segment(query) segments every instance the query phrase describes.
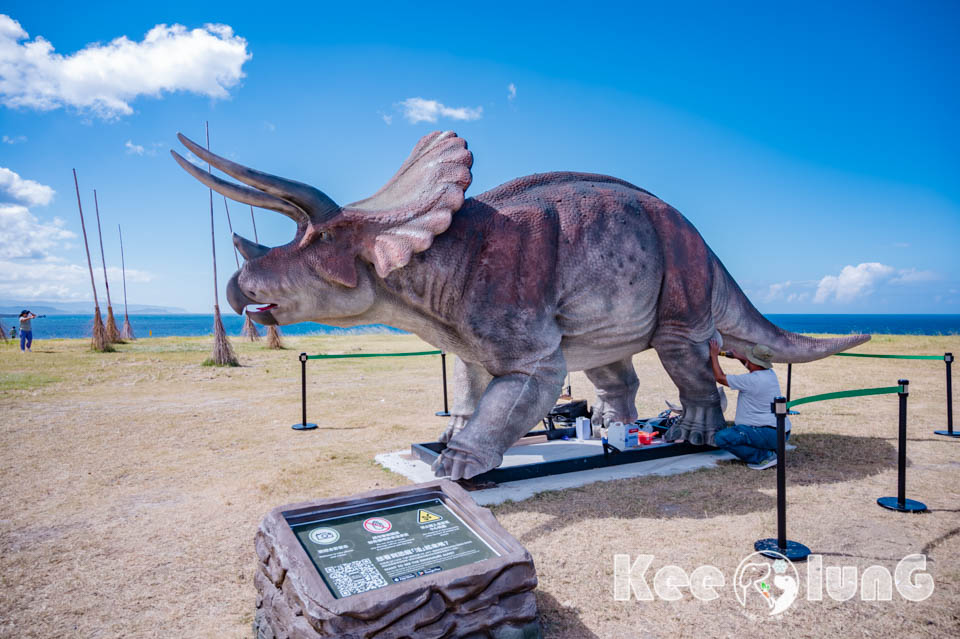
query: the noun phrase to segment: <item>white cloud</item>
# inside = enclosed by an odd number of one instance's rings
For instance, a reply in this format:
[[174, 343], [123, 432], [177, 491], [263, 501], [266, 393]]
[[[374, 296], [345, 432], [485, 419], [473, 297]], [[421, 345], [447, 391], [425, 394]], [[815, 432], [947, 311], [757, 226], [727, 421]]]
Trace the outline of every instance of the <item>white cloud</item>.
[[145, 152], [145, 149], [142, 145], [134, 144], [131, 140], [127, 140], [124, 146], [127, 150], [127, 154], [133, 154], [142, 156]]
[[512, 101], [516, 98], [517, 92], [516, 86], [514, 83], [510, 83], [507, 88], [508, 90], [508, 101]]
[[264, 127], [267, 131], [271, 132], [275, 132], [276, 130], [276, 125], [273, 123], [268, 121], [264, 121]]
[[822, 278], [819, 283], [813, 301], [817, 303], [822, 303], [834, 297], [837, 302], [849, 302], [859, 297], [867, 295], [873, 291], [877, 284], [889, 278], [895, 271], [893, 267], [878, 263], [861, 263], [855, 267], [851, 265], [845, 266], [837, 276], [829, 275]]
[[40, 222], [26, 207], [15, 204], [0, 204], [0, 259], [41, 259], [46, 257], [50, 251], [58, 247], [61, 241], [77, 237], [74, 233], [65, 228], [65, 222], [57, 217], [48, 223]]
[[383, 120], [388, 126], [392, 124], [393, 119], [393, 115], [382, 114], [382, 118]]
[[142, 95], [159, 97], [168, 92], [185, 91], [214, 98], [227, 98], [229, 90], [244, 77], [241, 66], [251, 58], [245, 39], [235, 35], [230, 26], [211, 24], [190, 30], [181, 25], [155, 25], [139, 43], [122, 36], [106, 44], [94, 43], [71, 55], [56, 54], [52, 44], [39, 35], [31, 41], [19, 23], [6, 15], [0, 14], [0, 100], [4, 105], [45, 111], [70, 106], [108, 119], [132, 113], [131, 101]]
[[[49, 257], [42, 260], [26, 262], [20, 260], [12, 261], [0, 259], [0, 297], [34, 300], [83, 300], [92, 299], [90, 288], [89, 270], [86, 264], [71, 264], [60, 258]], [[144, 283], [152, 281], [153, 277], [150, 273], [134, 269], [126, 269], [126, 281]], [[101, 303], [106, 304], [102, 272], [95, 264], [94, 271], [98, 293], [101, 297]], [[116, 267], [108, 267], [108, 277], [115, 282], [119, 282], [121, 277], [121, 269]]]
[[410, 123], [427, 122], [435, 123], [441, 117], [463, 121], [476, 120], [482, 118], [482, 107], [471, 108], [467, 107], [448, 107], [435, 100], [428, 100], [418, 97], [409, 98], [398, 104], [402, 111], [404, 116]]
[[50, 203], [54, 197], [55, 191], [50, 187], [28, 179], [24, 179], [10, 169], [0, 167], [0, 188], [13, 197], [32, 206], [44, 206]]
[[765, 296], [765, 301], [773, 301], [784, 297], [784, 293], [792, 284], [791, 280], [784, 282], [771, 284], [768, 291]]
[[907, 269], [901, 269], [896, 277], [891, 280], [892, 283], [899, 284], [907, 284], [921, 282], [927, 282], [939, 280], [939, 276], [936, 272], [928, 270], [920, 270], [913, 267]]
[[2, 140], [3, 143], [12, 145], [20, 143], [26, 142], [27, 140], [26, 136], [22, 135], [13, 136], [3, 135]]

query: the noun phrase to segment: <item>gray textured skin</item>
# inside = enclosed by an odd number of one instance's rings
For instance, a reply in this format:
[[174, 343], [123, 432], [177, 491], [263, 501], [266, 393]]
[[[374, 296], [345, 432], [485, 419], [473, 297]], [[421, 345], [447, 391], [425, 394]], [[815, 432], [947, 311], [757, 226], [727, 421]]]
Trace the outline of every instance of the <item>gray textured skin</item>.
[[464, 201], [472, 158], [463, 141], [450, 132], [425, 135], [392, 180], [372, 198], [341, 207], [312, 187], [256, 172], [211, 154], [181, 136], [185, 145], [202, 159], [255, 189], [211, 177], [173, 153], [182, 166], [198, 179], [232, 199], [285, 213], [299, 223], [293, 242], [270, 249], [236, 237], [235, 244], [248, 260], [228, 285], [228, 300], [238, 313], [251, 303], [272, 305], [249, 316], [263, 325], [315, 321], [342, 326], [383, 323], [413, 332], [431, 344], [456, 354], [453, 418], [441, 438], [448, 445], [433, 467], [439, 477], [468, 478], [500, 465], [503, 453], [543, 418], [557, 400], [567, 371], [583, 370], [598, 391], [594, 411], [604, 422], [636, 420], [637, 377], [631, 361], [634, 354], [653, 347], [678, 390], [684, 415], [670, 436], [685, 438], [695, 444], [709, 444], [724, 421], [708, 355], [708, 340], [718, 338], [734, 349], [762, 342], [773, 348], [778, 362], [809, 362], [867, 341], [865, 334], [822, 341], [783, 331], [762, 318], [691, 224], [679, 212], [646, 191], [612, 177], [576, 173], [549, 173], [523, 177]]

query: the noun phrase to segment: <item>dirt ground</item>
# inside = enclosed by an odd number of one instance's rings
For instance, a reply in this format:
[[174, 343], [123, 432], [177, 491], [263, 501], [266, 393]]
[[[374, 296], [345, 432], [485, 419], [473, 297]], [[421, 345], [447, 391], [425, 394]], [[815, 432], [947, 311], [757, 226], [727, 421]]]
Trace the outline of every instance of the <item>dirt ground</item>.
[[[254, 606], [254, 532], [261, 517], [276, 505], [406, 483], [374, 463], [375, 454], [434, 439], [444, 426], [438, 356], [310, 361], [308, 417], [321, 425], [316, 431], [296, 432], [289, 427], [300, 420], [298, 353], [395, 352], [430, 349], [415, 337], [378, 336], [287, 338], [288, 350], [276, 352], [236, 341], [243, 367], [224, 369], [200, 366], [210, 349], [210, 339], [142, 339], [111, 354], [92, 354], [82, 340], [37, 340], [32, 355], [20, 355], [11, 342], [0, 348], [0, 637], [250, 637]], [[753, 540], [776, 535], [775, 470], [756, 472], [732, 462], [685, 475], [622, 480], [551, 493], [493, 508], [498, 520], [532, 552], [539, 576], [538, 603], [546, 638], [725, 636], [766, 633], [795, 636], [960, 636], [960, 442], [931, 434], [946, 424], [943, 362], [836, 358], [794, 366], [793, 398], [837, 390], [895, 385], [898, 378], [910, 379], [908, 496], [926, 502], [932, 511], [918, 516], [879, 509], [875, 498], [896, 493], [897, 396], [885, 395], [809, 404], [793, 419], [795, 451], [788, 455], [788, 533], [823, 557], [823, 568], [883, 566], [892, 573], [901, 557], [923, 553], [936, 590], [924, 602], [907, 601], [894, 589], [892, 601], [835, 600], [807, 601], [806, 567], [798, 563], [802, 585], [798, 601], [778, 618], [739, 604], [731, 587], [737, 564], [753, 551]], [[690, 573], [700, 565], [715, 565], [726, 577], [717, 599], [704, 603], [685, 590], [678, 601], [614, 601], [614, 554], [654, 555], [646, 579], [668, 564]], [[654, 416], [676, 392], [651, 350], [635, 357], [642, 387], [638, 401], [641, 416]], [[858, 352], [909, 354], [960, 353], [959, 337], [878, 336]], [[574, 395], [592, 399], [592, 389], [581, 374], [572, 375]], [[729, 372], [739, 372], [739, 363], [723, 360]], [[786, 366], [776, 366], [783, 386]]]

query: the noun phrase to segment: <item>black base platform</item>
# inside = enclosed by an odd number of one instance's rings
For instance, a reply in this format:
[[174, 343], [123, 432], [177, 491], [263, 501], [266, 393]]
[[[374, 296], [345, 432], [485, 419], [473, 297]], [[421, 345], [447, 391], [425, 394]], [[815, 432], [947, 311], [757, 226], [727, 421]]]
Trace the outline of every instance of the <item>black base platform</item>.
[[[593, 455], [496, 468], [471, 478], [471, 482], [479, 484], [488, 483], [501, 483], [627, 464], [715, 450], [713, 446], [695, 446], [688, 442], [657, 444], [630, 449], [622, 452], [606, 445], [602, 454]], [[436, 442], [411, 444], [411, 452], [415, 457], [429, 465], [433, 463], [446, 447], [446, 443]], [[524, 438], [539, 437], [548, 438], [548, 430], [529, 432]]]

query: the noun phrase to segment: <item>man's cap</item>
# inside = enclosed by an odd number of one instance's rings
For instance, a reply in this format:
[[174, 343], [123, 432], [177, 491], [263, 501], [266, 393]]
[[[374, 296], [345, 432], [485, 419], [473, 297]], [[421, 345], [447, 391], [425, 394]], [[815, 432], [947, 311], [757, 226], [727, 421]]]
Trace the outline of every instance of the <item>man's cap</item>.
[[772, 368], [773, 351], [768, 346], [761, 344], [757, 344], [745, 350], [744, 356], [751, 362], [766, 369]]

